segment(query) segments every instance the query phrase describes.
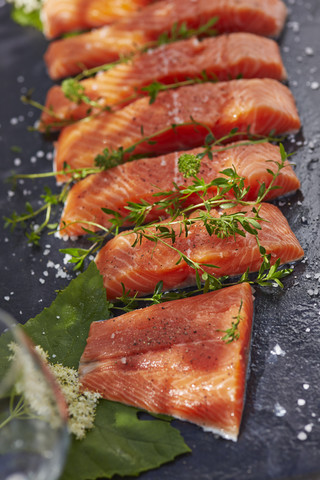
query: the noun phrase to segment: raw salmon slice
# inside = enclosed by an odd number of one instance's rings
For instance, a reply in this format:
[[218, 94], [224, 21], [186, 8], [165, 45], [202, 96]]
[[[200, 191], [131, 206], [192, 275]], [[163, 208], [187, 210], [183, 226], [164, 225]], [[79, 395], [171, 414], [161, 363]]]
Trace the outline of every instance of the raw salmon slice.
[[[191, 125], [191, 118], [210, 128], [217, 139], [229, 133], [236, 126], [241, 131], [246, 131], [249, 126], [251, 133], [266, 135], [272, 130], [277, 134], [297, 131], [300, 127], [300, 122], [292, 94], [287, 87], [272, 79], [249, 79], [226, 82], [198, 84], [160, 93], [154, 103], [150, 105], [148, 98], [142, 98], [112, 114], [105, 112], [95, 118], [70, 125], [63, 130], [56, 145], [55, 167], [57, 171], [61, 171], [65, 163], [74, 168], [93, 166], [95, 157], [105, 149], [114, 150], [121, 146], [125, 149], [140, 141], [143, 136], [153, 135], [166, 127], [170, 130], [152, 139], [157, 143], [143, 142], [134, 150], [133, 154], [156, 155], [201, 146], [208, 132], [204, 126]], [[181, 124], [186, 122], [190, 125], [172, 128], [172, 124]], [[61, 174], [57, 179], [64, 180]]]
[[[143, 238], [141, 244], [131, 247], [136, 239], [136, 234], [132, 232], [126, 232], [115, 237], [111, 240], [101, 249], [96, 258], [96, 264], [103, 278], [108, 298], [113, 299], [122, 295], [122, 289], [121, 282], [133, 294], [137, 293], [141, 295], [153, 292], [158, 282], [162, 280], [164, 290], [183, 287], [195, 284], [195, 271], [183, 260], [179, 263], [179, 253], [173, 250], [168, 245], [158, 242], [157, 246], [150, 240]], [[261, 258], [255, 237], [248, 233], [244, 238], [238, 234], [234, 237], [220, 238], [214, 235], [210, 236], [201, 221], [191, 225], [188, 236], [179, 236], [180, 226], [176, 221], [170, 226], [176, 233], [175, 248], [182, 252], [193, 261], [202, 264], [214, 265], [219, 268], [202, 267], [207, 271], [218, 277], [243, 274], [248, 268], [250, 272], [258, 271], [261, 264]], [[279, 257], [282, 264], [300, 259], [303, 255], [303, 251], [298, 241], [291, 230], [285, 218], [276, 206], [269, 204], [262, 204], [260, 212], [263, 221], [258, 236], [260, 243], [272, 257], [273, 264]], [[249, 207], [237, 207], [226, 212], [243, 211], [252, 216]], [[156, 234], [156, 227], [148, 227], [147, 232]], [[218, 218], [220, 214], [212, 210], [211, 217]], [[170, 243], [171, 239], [167, 239], [165, 243]], [[162, 223], [169, 224], [167, 220]]]
[[[150, 52], [135, 56], [130, 63], [120, 64], [111, 70], [80, 82], [85, 89], [85, 93], [91, 100], [98, 100], [101, 106], [113, 106], [113, 109], [120, 108], [134, 100], [134, 96], [137, 92], [142, 93], [140, 88], [155, 81], [168, 84], [199, 77], [205, 72], [211, 78], [222, 80], [236, 79], [239, 75], [243, 78], [273, 78], [279, 80], [285, 80], [286, 74], [277, 43], [270, 39], [247, 33], [235, 33], [228, 35], [222, 35], [218, 37], [205, 39], [200, 42], [195, 38], [166, 45]], [[54, 86], [49, 90], [46, 101], [46, 108], [54, 110], [54, 117], [44, 112], [41, 118], [42, 125], [73, 119], [77, 120], [88, 115], [89, 107], [87, 103], [75, 103], [66, 98], [60, 86]]]
[[110, 24], [129, 15], [152, 2], [154, 0], [114, 0], [110, 1], [102, 0], [46, 0], [43, 5], [41, 12], [45, 36], [50, 39], [75, 30], [83, 30]]
[[281, 32], [286, 18], [287, 10], [282, 0], [183, 0], [162, 0], [146, 7], [111, 26], [103, 27], [87, 33], [53, 42], [49, 47], [46, 53], [45, 57], [50, 77], [55, 79], [76, 74], [85, 68], [95, 67], [116, 60], [122, 55], [126, 55], [158, 39], [161, 34], [170, 32], [175, 24], [179, 26], [185, 23], [188, 28], [197, 28], [205, 24], [213, 17], [219, 17], [216, 27], [219, 33], [241, 31], [254, 33], [265, 36], [277, 36]]
[[[203, 295], [152, 306], [131, 312], [111, 320], [92, 323], [86, 347], [80, 361], [79, 374], [83, 388], [100, 392], [104, 398], [139, 407], [154, 413], [166, 414], [195, 423], [206, 430], [235, 441], [238, 437], [244, 402], [247, 366], [249, 354], [253, 309], [253, 299], [250, 284], [242, 284]], [[240, 311], [241, 318], [238, 328], [239, 338], [228, 343], [223, 339], [225, 330], [229, 329]]]
[[[102, 206], [119, 212], [122, 217], [126, 217], [129, 212], [125, 207], [130, 202], [138, 202], [142, 200], [152, 203], [161, 199], [153, 196], [156, 192], [172, 190], [174, 182], [182, 188], [192, 184], [192, 179], [185, 179], [180, 173], [178, 167], [178, 159], [182, 153], [198, 154], [204, 150], [201, 148], [190, 151], [170, 154], [154, 158], [135, 160], [98, 174], [92, 175], [74, 185], [68, 195], [60, 223], [61, 235], [79, 236], [86, 233], [82, 227], [97, 231], [97, 227], [82, 222], [93, 222], [107, 227], [111, 227], [110, 216], [102, 211]], [[263, 181], [268, 187], [273, 177], [266, 169], [276, 172], [277, 168], [276, 164], [271, 162], [281, 162], [280, 148], [269, 143], [263, 144], [241, 146], [236, 143], [233, 148], [223, 151], [213, 151], [213, 158], [203, 157], [199, 176], [208, 183], [220, 175], [221, 170], [234, 166], [239, 176], [245, 177], [245, 186], [251, 186], [246, 200], [253, 200], [257, 198], [258, 191]], [[270, 191], [268, 199], [299, 189], [299, 181], [292, 168], [288, 163], [277, 179], [276, 184], [280, 188]], [[159, 217], [163, 212], [153, 209], [145, 220], [150, 221]], [[199, 199], [198, 195], [189, 199], [188, 203], [197, 203]], [[210, 197], [215, 191], [213, 187], [209, 192]]]

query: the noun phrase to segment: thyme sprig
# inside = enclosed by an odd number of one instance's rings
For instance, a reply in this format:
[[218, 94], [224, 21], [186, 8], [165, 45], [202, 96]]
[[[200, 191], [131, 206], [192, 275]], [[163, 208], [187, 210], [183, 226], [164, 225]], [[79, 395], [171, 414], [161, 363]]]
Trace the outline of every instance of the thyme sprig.
[[75, 78], [69, 78], [64, 80], [61, 85], [62, 90], [66, 98], [72, 102], [78, 105], [84, 104], [88, 105], [87, 115], [85, 119], [69, 118], [61, 119], [52, 106], [48, 108], [40, 103], [32, 99], [32, 90], [26, 95], [21, 97], [22, 102], [30, 105], [40, 110], [56, 120], [49, 123], [40, 123], [37, 130], [49, 132], [53, 129], [60, 128], [70, 125], [82, 120], [86, 120], [97, 118], [102, 112], [106, 112], [112, 113], [120, 107], [133, 101], [148, 96], [150, 99], [149, 104], [154, 103], [159, 93], [164, 91], [176, 89], [181, 87], [204, 83], [216, 83], [218, 80], [214, 74], [207, 74], [205, 70], [198, 76], [168, 84], [163, 83], [158, 81], [154, 81], [140, 88], [136, 87], [131, 95], [123, 98], [111, 105], [105, 103], [105, 101], [102, 97], [95, 100], [91, 99], [85, 92], [85, 87]]
[[[101, 65], [90, 69], [84, 68], [77, 76], [64, 79], [61, 84], [62, 90], [67, 99], [77, 104], [85, 103], [89, 106], [88, 115], [90, 115], [92, 107], [98, 110], [94, 115], [98, 115], [103, 111], [112, 111], [112, 107], [96, 100], [92, 99], [85, 94], [85, 87], [79, 82], [100, 72], [106, 72], [121, 64], [129, 63], [136, 54], [143, 53], [153, 48], [194, 37], [215, 36], [218, 32], [213, 27], [218, 22], [218, 17], [213, 17], [205, 24], [195, 29], [189, 29], [184, 21], [181, 25], [174, 23], [170, 31], [160, 35], [156, 41], [149, 42], [145, 45], [137, 50], [126, 55], [113, 62]], [[140, 97], [142, 92], [150, 97], [150, 103], [154, 102], [159, 92], [182, 86], [191, 85], [202, 82], [217, 81], [217, 78], [213, 75], [209, 75], [204, 71], [201, 76], [193, 79], [188, 79], [168, 85], [156, 81], [142, 88], [140, 92], [138, 90], [130, 97], [124, 99], [114, 105], [117, 106]], [[53, 128], [61, 128], [77, 121], [73, 119], [61, 119], [52, 107], [48, 108], [39, 102], [32, 99], [32, 89], [27, 94], [21, 97], [22, 101], [46, 113], [57, 120], [47, 125], [41, 125], [40, 128], [44, 126], [48, 133]]]
[[31, 244], [38, 245], [43, 231], [47, 229], [52, 230], [56, 230], [58, 223], [49, 223], [53, 212], [53, 208], [59, 204], [64, 203], [69, 189], [69, 183], [66, 183], [60, 193], [54, 194], [49, 187], [44, 187], [44, 194], [40, 195], [40, 197], [43, 201], [43, 205], [35, 210], [29, 202], [26, 202], [25, 207], [26, 211], [21, 214], [17, 214], [14, 210], [10, 217], [4, 217], [5, 223], [5, 228], [10, 227], [12, 232], [19, 225], [23, 228], [27, 228], [27, 222], [34, 219], [44, 212], [44, 219], [40, 225], [31, 224], [31, 227], [27, 230], [25, 234]]
[[[75, 264], [73, 270], [75, 271], [83, 269], [85, 260], [90, 256], [95, 254], [101, 247], [107, 237], [111, 234], [117, 235], [119, 229], [116, 227], [107, 228], [98, 224], [94, 222], [85, 222], [86, 226], [97, 227], [104, 232], [99, 234], [98, 234], [88, 228], [82, 227], [88, 236], [87, 240], [92, 244], [89, 248], [79, 248], [75, 247], [63, 249], [60, 249], [59, 251], [70, 256], [69, 263]], [[60, 231], [63, 235], [63, 225], [60, 229]]]
[[[130, 290], [126, 290], [124, 285], [122, 285], [122, 295], [116, 298], [114, 303], [109, 302], [110, 309], [115, 310], [120, 310], [127, 312], [134, 310], [144, 304], [157, 304], [179, 299], [188, 298], [188, 297], [213, 291], [246, 282], [253, 286], [268, 287], [273, 286], [276, 282], [282, 289], [283, 287], [281, 280], [292, 273], [293, 268], [287, 268], [284, 266], [279, 270], [280, 262], [279, 258], [273, 266], [270, 262], [272, 256], [266, 255], [264, 247], [260, 247], [260, 251], [262, 258], [262, 262], [258, 273], [249, 275], [249, 271], [247, 271], [235, 282], [230, 282], [230, 277], [226, 276], [218, 278], [213, 275], [206, 272], [202, 274], [202, 279], [199, 270], [196, 276], [197, 287], [187, 290], [167, 292], [163, 291], [163, 281], [158, 282], [152, 295], [148, 297], [138, 297], [136, 292], [133, 296]], [[235, 340], [238, 332], [237, 328], [241, 320], [240, 314], [241, 310], [239, 310], [237, 318], [233, 319], [237, 321], [232, 323], [231, 328], [225, 331], [226, 335], [223, 338], [229, 343]], [[239, 323], [236, 322], [240, 319]]]
[[[155, 199], [160, 196], [160, 199], [153, 202], [129, 203], [126, 208], [129, 212], [127, 219], [132, 223], [136, 223], [137, 233], [150, 211], [155, 209], [166, 214], [174, 219], [179, 215], [185, 216], [181, 222], [190, 224], [195, 221], [202, 220], [209, 232], [217, 223], [221, 225], [220, 234], [216, 229], [212, 231], [219, 235], [225, 235], [233, 232], [241, 235], [244, 233], [236, 227], [235, 222], [251, 234], [251, 228], [260, 229], [257, 220], [261, 220], [255, 210], [257, 206], [263, 202], [271, 191], [277, 189], [276, 181], [282, 170], [286, 166], [286, 162], [289, 156], [285, 151], [284, 147], [280, 143], [280, 151], [281, 157], [280, 161], [269, 161], [275, 164], [276, 170], [266, 169], [272, 178], [268, 186], [262, 181], [255, 201], [244, 200], [249, 191], [249, 187], [245, 187], [244, 178], [239, 176], [234, 167], [225, 169], [220, 172], [221, 176], [207, 183], [197, 175], [202, 153], [195, 155], [189, 154], [180, 156], [178, 163], [180, 172], [188, 177], [193, 175], [193, 181], [191, 185], [180, 189], [176, 184], [172, 190], [164, 192], [158, 192], [153, 195]], [[230, 217], [223, 214], [217, 219], [210, 215], [211, 210], [218, 207], [224, 209], [235, 207], [239, 205], [251, 207], [256, 217], [251, 218], [244, 217], [241, 212], [232, 215], [232, 221], [230, 225]], [[196, 209], [201, 209], [200, 218], [196, 217], [192, 220], [188, 215]], [[189, 198], [195, 195], [199, 198], [199, 202], [193, 201], [191, 205], [183, 207]], [[217, 193], [208, 197], [207, 195], [214, 187]]]
[[240, 338], [240, 333], [238, 328], [240, 323], [242, 320], [241, 312], [243, 305], [243, 301], [241, 298], [240, 306], [238, 312], [236, 316], [232, 317], [231, 327], [225, 330], [217, 330], [220, 332], [225, 333], [225, 334], [222, 338], [223, 341], [228, 344]]
[[98, 66], [90, 69], [85, 69], [74, 78], [78, 81], [92, 76], [102, 71], [108, 71], [121, 64], [125, 63], [129, 63], [136, 54], [143, 53], [153, 48], [156, 48], [160, 46], [182, 40], [188, 39], [192, 37], [208, 37], [217, 35], [218, 31], [212, 27], [218, 22], [218, 17], [212, 17], [207, 23], [195, 29], [189, 29], [184, 21], [180, 26], [178, 23], [174, 23], [170, 31], [159, 35], [158, 39], [148, 43], [142, 47], [131, 53], [121, 57], [116, 61]]
[[[222, 137], [217, 139], [210, 128], [205, 124], [197, 121], [191, 116], [189, 122], [175, 123], [146, 136], [145, 137], [143, 127], [141, 127], [141, 138], [130, 146], [125, 148], [121, 146], [117, 149], [112, 149], [106, 148], [99, 154], [95, 158], [94, 162], [96, 166], [100, 167], [104, 170], [111, 168], [124, 162], [146, 157], [146, 154], [133, 154], [137, 147], [146, 142], [151, 145], [156, 143], [156, 138], [172, 130], [176, 130], [180, 127], [192, 126], [196, 129], [201, 128], [208, 132], [204, 140], [203, 151], [196, 156], [201, 160], [207, 154], [210, 160], [213, 158], [212, 150], [215, 149], [215, 153], [233, 148], [235, 148], [231, 145], [224, 145], [225, 142], [230, 141], [236, 138], [241, 138], [245, 137], [249, 139], [241, 143], [242, 146], [263, 143], [272, 141], [279, 142], [283, 138], [275, 137], [273, 130], [268, 136], [250, 133], [250, 127], [245, 131], [241, 131], [237, 128], [233, 128], [229, 133]], [[217, 145], [221, 148], [216, 149]]]
[[[171, 30], [160, 35], [155, 43], [155, 46], [160, 46], [166, 44], [172, 43], [177, 41], [184, 40], [191, 38], [191, 37], [216, 36], [218, 32], [214, 27], [218, 20], [218, 16], [210, 18], [207, 23], [195, 29], [189, 29], [184, 21], [180, 26], [176, 23], [172, 26]], [[145, 49], [151, 48], [147, 46]]]
[[[227, 199], [228, 192], [232, 191], [238, 202], [242, 200], [248, 191], [244, 187], [244, 180], [237, 175], [234, 169], [227, 169], [221, 172], [225, 177], [218, 178], [207, 184], [200, 178], [195, 175], [200, 167], [201, 160], [207, 154], [209, 158], [213, 158], [213, 152], [225, 150], [234, 147], [222, 144], [226, 141], [238, 136], [248, 136], [250, 140], [241, 142], [241, 145], [257, 144], [276, 139], [272, 134], [268, 136], [254, 135], [249, 131], [243, 132], [234, 129], [222, 138], [216, 140], [208, 126], [195, 121], [191, 116], [190, 121], [180, 124], [173, 124], [148, 136], [143, 135], [143, 129], [141, 129], [142, 138], [127, 148], [120, 147], [114, 150], [106, 149], [96, 157], [94, 166], [74, 169], [66, 165], [59, 172], [45, 172], [34, 174], [16, 174], [8, 179], [14, 183], [19, 179], [36, 179], [52, 177], [58, 175], [67, 176], [68, 180], [59, 194], [52, 194], [51, 190], [46, 188], [41, 197], [43, 204], [36, 210], [28, 202], [26, 205], [26, 211], [20, 214], [14, 211], [10, 217], [5, 217], [5, 226], [14, 230], [19, 224], [22, 228], [26, 228], [26, 223], [33, 220], [41, 214], [45, 214], [45, 218], [39, 227], [29, 229], [26, 233], [28, 240], [38, 246], [41, 233], [47, 228], [51, 230], [57, 229], [57, 224], [50, 221], [55, 206], [64, 203], [72, 183], [77, 182], [92, 174], [101, 172], [127, 161], [131, 161], [146, 155], [134, 154], [136, 147], [145, 142], [153, 144], [156, 137], [170, 130], [181, 126], [192, 125], [196, 128], [205, 128], [208, 132], [202, 152], [195, 156], [180, 156], [179, 167], [184, 176], [194, 176], [193, 184], [185, 189], [179, 189], [178, 185], [173, 185], [173, 190], [166, 192], [157, 192], [153, 203], [144, 202], [138, 203], [129, 203], [127, 207], [128, 215], [124, 220], [115, 212], [104, 209], [105, 213], [111, 214], [111, 221], [114, 225], [110, 232], [119, 231], [125, 220], [141, 225], [145, 220], [149, 212], [153, 209], [162, 210], [173, 217], [179, 215], [183, 208], [184, 203], [190, 196], [197, 194], [202, 201], [193, 207], [186, 208], [184, 213], [189, 213], [195, 208], [204, 208], [210, 211], [210, 209], [219, 206], [223, 208], [236, 204], [233, 200]], [[93, 248], [86, 249], [77, 255], [76, 268], [82, 267], [84, 259], [95, 251], [103, 243], [104, 237], [101, 241], [96, 239], [97, 243]], [[273, 179], [267, 191], [265, 185], [261, 185], [258, 197], [260, 203], [271, 189], [276, 187]], [[217, 187], [217, 196], [205, 199], [209, 189]], [[282, 168], [287, 157], [282, 144], [280, 148], [282, 158]], [[208, 222], [208, 229], [212, 226]], [[163, 197], [157, 201], [158, 196]], [[94, 234], [90, 231], [86, 233]], [[270, 169], [269, 173], [273, 174]]]
[[[220, 238], [225, 238], [238, 235], [244, 236], [248, 234], [254, 235], [257, 243], [262, 260], [260, 269], [253, 283], [263, 286], [267, 286], [276, 283], [282, 287], [281, 279], [288, 275], [293, 270], [284, 268], [279, 271], [280, 259], [276, 261], [275, 265], [271, 265], [271, 256], [259, 242], [258, 233], [264, 220], [259, 214], [260, 204], [272, 189], [277, 188], [275, 183], [281, 171], [285, 167], [288, 156], [281, 144], [280, 148], [281, 160], [276, 163], [277, 168], [275, 172], [268, 168], [272, 179], [268, 187], [262, 182], [257, 199], [253, 201], [243, 200], [249, 189], [244, 187], [244, 179], [237, 174], [234, 168], [225, 170], [221, 172], [226, 177], [220, 177], [207, 184], [196, 176], [191, 186], [181, 190], [176, 186], [175, 190], [168, 192], [160, 192], [154, 195], [164, 195], [166, 197], [154, 203], [145, 202], [128, 204], [129, 215], [123, 219], [118, 213], [108, 209], [104, 209], [105, 213], [113, 216], [111, 220], [112, 227], [120, 229], [127, 220], [137, 224], [128, 234], [135, 233], [135, 238], [132, 247], [142, 243], [143, 239], [153, 242], [155, 246], [159, 243], [164, 244], [178, 255], [177, 265], [183, 261], [195, 271], [197, 292], [206, 292], [213, 289], [222, 288], [223, 282], [228, 278], [219, 279], [214, 275], [208, 272], [205, 268], [217, 268], [213, 265], [201, 264], [194, 261], [175, 246], [177, 236], [188, 236], [191, 226], [197, 223], [204, 225], [209, 235], [215, 235]], [[155, 206], [172, 215], [171, 220], [142, 225], [147, 215]], [[218, 206], [225, 209], [238, 205], [247, 206], [253, 215], [248, 217], [245, 211], [224, 212], [219, 216], [212, 216], [211, 211]], [[200, 203], [183, 208], [182, 203], [192, 194], [198, 195]], [[83, 264], [84, 256], [77, 256], [73, 250], [67, 249], [63, 252], [73, 255], [72, 262]], [[214, 185], [218, 192], [210, 198], [205, 198], [207, 191]], [[240, 282], [251, 282], [248, 271], [242, 275]], [[190, 171], [188, 163], [180, 162], [180, 168], [186, 172]], [[190, 213], [196, 208], [203, 208], [191, 217]], [[136, 304], [137, 300], [129, 300]], [[232, 189], [233, 196], [229, 197]], [[195, 160], [191, 156], [191, 163]]]

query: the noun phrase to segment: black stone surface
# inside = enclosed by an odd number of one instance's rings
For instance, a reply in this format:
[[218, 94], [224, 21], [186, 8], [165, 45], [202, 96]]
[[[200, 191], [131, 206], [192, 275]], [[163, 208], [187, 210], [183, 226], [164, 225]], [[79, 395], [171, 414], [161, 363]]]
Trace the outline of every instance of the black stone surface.
[[[255, 318], [252, 341], [251, 364], [247, 387], [247, 395], [239, 441], [234, 443], [219, 439], [188, 423], [174, 422], [194, 452], [156, 470], [140, 475], [143, 480], [170, 479], [228, 480], [315, 479], [320, 478], [320, 307], [318, 291], [320, 287], [319, 231], [320, 189], [320, 0], [287, 0], [290, 13], [280, 44], [289, 79], [289, 85], [295, 97], [304, 129], [291, 141], [286, 141], [287, 150], [298, 151], [292, 159], [296, 164], [296, 171], [301, 181], [301, 190], [292, 196], [277, 202], [305, 250], [305, 260], [296, 266], [293, 274], [285, 280], [285, 289], [256, 290]], [[9, 16], [9, 7], [1, 0], [0, 5], [0, 159], [1, 179], [5, 179], [12, 170], [21, 173], [51, 171], [52, 143], [37, 133], [26, 130], [38, 117], [37, 111], [20, 103], [19, 96], [31, 88], [35, 88], [34, 98], [43, 102], [50, 83], [42, 58], [47, 44], [40, 32], [13, 24]], [[0, 306], [12, 314], [23, 323], [49, 305], [55, 297], [55, 291], [66, 286], [73, 275], [71, 269], [65, 266], [58, 249], [70, 244], [46, 235], [41, 241], [41, 248], [28, 246], [22, 232], [4, 230], [1, 221], [0, 252]], [[31, 182], [20, 183], [14, 192], [8, 184], [0, 183], [0, 204], [1, 216], [11, 214], [12, 210], [22, 211], [26, 201], [37, 202], [43, 186], [47, 185], [57, 192], [54, 180]], [[12, 151], [13, 146], [21, 147], [21, 153]], [[282, 408], [286, 413], [282, 416], [275, 415]]]

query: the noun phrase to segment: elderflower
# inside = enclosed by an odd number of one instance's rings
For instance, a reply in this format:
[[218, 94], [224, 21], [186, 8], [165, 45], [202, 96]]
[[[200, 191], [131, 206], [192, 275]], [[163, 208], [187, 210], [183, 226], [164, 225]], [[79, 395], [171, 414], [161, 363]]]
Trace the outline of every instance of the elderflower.
[[[78, 373], [75, 369], [63, 366], [62, 364], [50, 364], [48, 361], [48, 355], [40, 345], [34, 348], [39, 355], [47, 364], [59, 385], [67, 404], [69, 416], [68, 421], [68, 425], [69, 431], [75, 435], [77, 439], [84, 439], [86, 431], [93, 427], [95, 415], [95, 411], [98, 401], [102, 396], [98, 393], [87, 391], [81, 391], [81, 385], [78, 378]], [[32, 412], [50, 421], [53, 426], [59, 426], [56, 421], [59, 421], [58, 413], [54, 403], [54, 399], [51, 393], [48, 389], [48, 385], [43, 381], [42, 372], [36, 368], [34, 361], [26, 354], [20, 346], [13, 342], [9, 346], [12, 353], [11, 360], [14, 361], [21, 374], [15, 386], [16, 393], [23, 395], [26, 404]]]
[[50, 367], [57, 380], [64, 395], [68, 406], [69, 418], [68, 423], [69, 431], [75, 435], [78, 440], [84, 438], [86, 431], [92, 428], [94, 423], [95, 411], [98, 401], [102, 396], [98, 393], [87, 391], [80, 391], [81, 385], [78, 378], [78, 373], [75, 369], [66, 367], [60, 364], [50, 365]]
[[15, 8], [19, 9], [23, 9], [25, 13], [30, 13], [34, 11], [38, 10], [42, 7], [43, 0], [7, 0], [8, 2], [13, 4]]

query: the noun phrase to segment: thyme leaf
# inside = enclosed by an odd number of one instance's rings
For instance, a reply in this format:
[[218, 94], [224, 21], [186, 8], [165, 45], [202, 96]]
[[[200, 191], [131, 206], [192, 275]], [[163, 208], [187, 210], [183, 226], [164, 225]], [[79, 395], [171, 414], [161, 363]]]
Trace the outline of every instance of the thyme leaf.
[[74, 78], [68, 78], [62, 82], [61, 88], [66, 98], [73, 102], [77, 104], [85, 103], [93, 107], [99, 107], [99, 103], [95, 101], [90, 99], [85, 93], [85, 87]]
[[178, 166], [179, 170], [183, 175], [185, 178], [194, 177], [198, 174], [201, 166], [201, 160], [200, 156], [191, 154], [182, 154], [179, 158], [178, 162]]

